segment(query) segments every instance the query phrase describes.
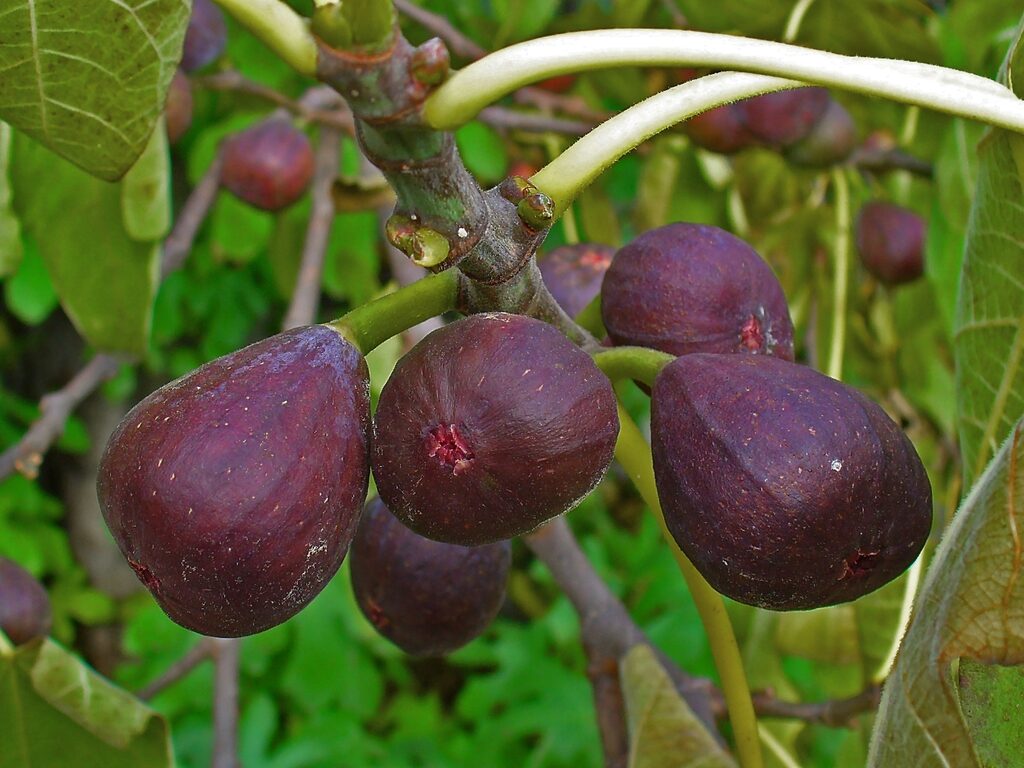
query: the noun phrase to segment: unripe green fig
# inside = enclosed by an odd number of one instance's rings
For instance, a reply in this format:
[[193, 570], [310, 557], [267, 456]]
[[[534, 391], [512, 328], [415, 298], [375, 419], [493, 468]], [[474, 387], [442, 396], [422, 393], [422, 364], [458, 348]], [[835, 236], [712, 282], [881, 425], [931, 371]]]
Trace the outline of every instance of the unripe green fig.
[[399, 361], [381, 394], [374, 420], [372, 470], [381, 499], [406, 526], [428, 538], [469, 547], [522, 535], [576, 505], [603, 477], [611, 461], [618, 430], [616, 400], [609, 381], [588, 356], [551, 325], [526, 316], [496, 313], [470, 316], [431, 333]]
[[917, 558], [930, 532], [933, 496], [927, 474], [909, 439], [879, 406], [854, 389], [806, 367], [768, 356], [696, 354], [679, 357], [663, 369], [654, 383], [652, 402], [652, 445], [656, 482], [668, 529], [684, 553], [717, 591], [739, 602], [774, 610], [810, 609], [852, 600], [879, 588], [898, 576]]
[[171, 619], [207, 636], [231, 637], [257, 633], [289, 619], [317, 595], [341, 565], [358, 521], [368, 484], [369, 382], [365, 359], [344, 337], [326, 326], [306, 326], [281, 333], [206, 364], [149, 395], [129, 412], [110, 438], [99, 468], [98, 493], [104, 517], [125, 558]]
[[0, 630], [16, 645], [21, 645], [39, 637], [45, 637], [50, 631], [52, 622], [51, 605], [45, 589], [30, 573], [13, 561], [6, 558], [0, 558]]
[[409, 654], [416, 656], [442, 656], [460, 648], [481, 634], [493, 620], [502, 606], [511, 558], [510, 544], [507, 540], [475, 547], [467, 547], [434, 541], [413, 532], [394, 517], [378, 497], [366, 505], [351, 548], [350, 567], [353, 590], [360, 609], [378, 632]]

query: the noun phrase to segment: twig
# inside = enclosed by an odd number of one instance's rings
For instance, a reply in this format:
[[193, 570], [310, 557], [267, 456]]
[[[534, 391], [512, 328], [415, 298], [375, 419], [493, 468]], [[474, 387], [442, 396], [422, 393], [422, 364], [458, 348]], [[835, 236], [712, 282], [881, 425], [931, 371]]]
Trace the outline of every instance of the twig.
[[[198, 86], [212, 90], [241, 93], [265, 100], [281, 107], [306, 120], [334, 128], [350, 136], [354, 135], [354, 122], [351, 114], [338, 94], [330, 89], [325, 89], [331, 94], [329, 98], [318, 99], [319, 103], [311, 103], [305, 98], [295, 100], [269, 87], [249, 79], [237, 71], [229, 70], [195, 78], [195, 82]], [[319, 92], [320, 89], [310, 89]]]
[[848, 161], [861, 171], [881, 173], [894, 170], [903, 170], [925, 178], [932, 178], [934, 170], [932, 164], [898, 149], [881, 149], [861, 147], [855, 150]]
[[[564, 518], [557, 518], [522, 539], [545, 565], [578, 612], [583, 642], [591, 652], [607, 659], [618, 660], [630, 649], [640, 643], [651, 645], [643, 632], [633, 621], [620, 601], [615, 597], [584, 555]], [[662, 653], [655, 648], [661, 662], [676, 684], [680, 693], [697, 716], [713, 734], [717, 735], [713, 705], [713, 686], [709, 681], [687, 675]]]
[[459, 31], [445, 18], [420, 7], [407, 0], [394, 0], [394, 5], [400, 12], [419, 24], [444, 41], [451, 51], [462, 58], [471, 59], [477, 59], [485, 55], [487, 51]]
[[186, 654], [173, 664], [156, 679], [138, 691], [136, 695], [139, 699], [150, 700], [164, 690], [182, 679], [203, 662], [211, 658], [213, 650], [213, 640], [209, 638], [203, 638], [190, 649]]
[[626, 724], [624, 695], [619, 674], [619, 665], [617, 661], [594, 651], [584, 643], [584, 647], [588, 660], [587, 675], [591, 683], [599, 732], [601, 736], [606, 768], [627, 768], [629, 756], [629, 736]]
[[524, 113], [501, 107], [488, 107], [481, 111], [478, 119], [499, 129], [539, 132], [551, 132], [575, 136], [582, 136], [591, 131], [597, 123], [577, 120], [570, 120], [543, 115]]
[[214, 742], [212, 762], [212, 768], [239, 768], [237, 741], [238, 737], [240, 640], [236, 638], [209, 638], [213, 645], [213, 657], [215, 665], [214, 716]]
[[832, 727], [848, 727], [857, 716], [877, 709], [881, 698], [881, 685], [874, 685], [850, 698], [820, 702], [789, 702], [778, 699], [768, 692], [758, 692], [753, 697], [755, 708], [759, 716], [769, 718], [786, 718], [800, 720], [804, 722]]
[[284, 329], [310, 324], [315, 321], [319, 302], [324, 259], [335, 211], [332, 193], [332, 187], [338, 172], [340, 145], [340, 136], [337, 130], [325, 127], [321, 131], [320, 140], [316, 156], [314, 177], [312, 185], [312, 211], [308, 222], [301, 263], [293, 295], [283, 323]]
[[[64, 431], [68, 417], [104, 381], [115, 375], [124, 358], [102, 353], [95, 356], [63, 387], [42, 397], [39, 404], [40, 416], [29, 428], [23, 437], [0, 455], [0, 481], [16, 471], [31, 479], [37, 476], [45, 454]], [[161, 278], [178, 268], [190, 252], [198, 230], [208, 214], [219, 189], [221, 158], [218, 153], [203, 177], [193, 190], [178, 216], [171, 231], [165, 240], [161, 262]]]

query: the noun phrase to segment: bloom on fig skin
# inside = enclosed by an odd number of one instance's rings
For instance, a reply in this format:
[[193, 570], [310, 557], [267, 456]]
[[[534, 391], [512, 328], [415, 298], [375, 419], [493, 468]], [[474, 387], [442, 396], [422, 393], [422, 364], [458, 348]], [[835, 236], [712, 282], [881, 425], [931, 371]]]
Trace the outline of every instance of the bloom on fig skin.
[[360, 609], [378, 632], [409, 654], [417, 656], [441, 656], [460, 648], [482, 633], [496, 616], [504, 601], [507, 578], [511, 560], [511, 547], [507, 540], [475, 547], [467, 547], [434, 541], [411, 531], [395, 518], [378, 497], [366, 505], [351, 548], [350, 567], [353, 590]]
[[737, 352], [773, 355], [788, 360], [793, 360], [793, 328], [783, 290], [768, 264], [744, 241], [718, 227], [680, 222], [647, 231], [617, 252], [602, 282], [602, 319], [614, 344], [644, 346], [678, 356], [699, 352]]
[[652, 442], [655, 476], [667, 527], [682, 550], [716, 590], [740, 602], [775, 610], [810, 609], [852, 600], [883, 586], [903, 572], [917, 558], [930, 532], [933, 496], [927, 474], [909, 439], [881, 408], [858, 391], [809, 368], [767, 356], [697, 354], [680, 357], [665, 367], [654, 383], [652, 402]]
[[590, 358], [551, 325], [526, 316], [497, 313], [470, 316], [431, 333], [399, 361], [381, 394], [374, 421], [372, 469], [382, 500], [401, 522], [423, 536], [448, 543], [474, 546], [518, 536], [573, 507], [599, 483], [611, 462], [618, 430], [617, 406], [611, 384]]
[[52, 623], [51, 605], [45, 589], [30, 573], [13, 561], [6, 558], [0, 558], [0, 628], [14, 645], [21, 645], [37, 638], [44, 637], [49, 633]]
[[98, 493], [104, 517], [125, 558], [171, 619], [190, 629], [211, 636], [241, 636], [265, 630], [290, 618], [314, 598], [339, 568], [351, 540], [366, 493], [368, 480], [369, 379], [365, 359], [343, 336], [325, 326], [306, 326], [281, 333], [209, 363], [149, 395], [129, 412], [110, 438], [99, 468]]
[[570, 317], [575, 317], [599, 294], [604, 275], [611, 263], [616, 249], [612, 246], [596, 243], [581, 243], [558, 247], [539, 260], [538, 265], [545, 283], [555, 300]]
[[219, 7], [211, 0], [193, 0], [192, 9], [183, 45], [181, 68], [188, 72], [192, 72], [202, 68], [216, 60], [223, 53], [227, 40], [225, 20]]

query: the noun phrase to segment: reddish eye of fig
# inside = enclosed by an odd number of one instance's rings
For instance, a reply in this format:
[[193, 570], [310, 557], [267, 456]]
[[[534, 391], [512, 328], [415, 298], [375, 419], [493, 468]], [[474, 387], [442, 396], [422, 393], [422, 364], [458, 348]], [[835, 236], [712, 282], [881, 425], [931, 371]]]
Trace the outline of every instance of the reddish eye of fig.
[[741, 329], [741, 340], [744, 347], [748, 350], [753, 352], [760, 351], [764, 346], [765, 342], [760, 323], [754, 315], [751, 315]]
[[196, 632], [221, 637], [251, 634], [281, 623], [304, 607], [323, 587], [339, 567], [351, 540], [367, 488], [369, 407], [367, 366], [361, 355], [336, 332], [324, 326], [309, 326], [279, 334], [212, 362], [154, 392], [133, 408], [111, 436], [99, 469], [98, 493], [104, 517], [124, 556], [170, 618]]
[[400, 521], [419, 534], [440, 541], [469, 546], [485, 544], [525, 533], [575, 505], [600, 482], [611, 460], [618, 429], [616, 403], [610, 383], [586, 354], [550, 325], [526, 316], [502, 314], [474, 315], [433, 332], [401, 359], [382, 391], [375, 417], [372, 468], [381, 499]]

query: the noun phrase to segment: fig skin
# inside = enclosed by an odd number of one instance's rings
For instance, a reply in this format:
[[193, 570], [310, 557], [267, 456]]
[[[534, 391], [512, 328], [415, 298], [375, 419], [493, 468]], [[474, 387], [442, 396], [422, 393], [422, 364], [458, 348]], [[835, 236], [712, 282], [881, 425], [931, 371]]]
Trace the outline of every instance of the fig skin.
[[219, 58], [225, 49], [227, 38], [225, 20], [220, 8], [211, 0], [193, 0], [192, 9], [184, 40], [182, 58], [180, 65], [186, 72], [192, 72], [202, 68]]
[[30, 573], [16, 563], [6, 558], [0, 558], [0, 628], [16, 647], [35, 639], [48, 635], [52, 624], [52, 617], [50, 601], [44, 588]]
[[281, 333], [211, 362], [152, 393], [132, 409], [110, 438], [99, 467], [98, 493], [105, 520], [126, 559], [169, 617], [186, 628], [211, 636], [230, 637], [257, 633], [285, 621], [311, 601], [338, 569], [353, 536], [368, 484], [369, 384], [366, 362], [355, 348], [327, 326], [306, 326]]
[[191, 125], [193, 117], [193, 98], [190, 81], [183, 71], [179, 68], [175, 72], [169, 89], [165, 107], [165, 116], [167, 136], [170, 144], [175, 144], [181, 138]]
[[224, 161], [221, 180], [224, 187], [241, 200], [259, 209], [271, 212], [283, 210], [301, 198], [311, 183], [314, 170], [314, 155], [309, 139], [286, 118], [270, 118], [233, 136], [226, 141], [224, 149]]
[[351, 548], [350, 567], [353, 590], [361, 611], [379, 633], [410, 655], [433, 657], [446, 655], [473, 640], [487, 628], [503, 604], [511, 556], [510, 542], [502, 541], [475, 547], [467, 547], [430, 540], [408, 529], [390, 512], [379, 498], [374, 498], [365, 508]]
[[600, 293], [601, 283], [615, 253], [615, 248], [605, 244], [583, 243], [556, 248], [540, 260], [538, 264], [545, 283], [555, 300], [570, 317], [575, 317]]
[[733, 103], [714, 108], [691, 118], [685, 122], [685, 130], [690, 139], [699, 146], [712, 152], [729, 155], [737, 153], [756, 144], [757, 140], [747, 129], [742, 111], [738, 104]]
[[825, 113], [832, 99], [826, 88], [808, 87], [770, 93], [737, 102], [742, 121], [748, 131], [761, 144], [771, 148], [780, 149], [790, 146], [807, 136]]
[[578, 504], [600, 482], [610, 464], [618, 431], [616, 401], [610, 383], [589, 357], [549, 324], [525, 316], [497, 313], [470, 316], [431, 333], [399, 361], [380, 396], [374, 422], [372, 469], [381, 499], [402, 523], [419, 534], [438, 541], [469, 546], [485, 544], [523, 534]]
[[602, 284], [602, 319], [614, 344], [644, 346], [678, 356], [700, 352], [737, 352], [772, 355], [788, 360], [793, 360], [793, 329], [784, 293], [769, 265], [744, 241], [715, 226], [679, 222], [645, 232], [617, 252]]
[[924, 272], [924, 244], [926, 225], [924, 219], [906, 208], [885, 202], [875, 201], [864, 204], [859, 213], [855, 227], [855, 240], [862, 263], [867, 271], [882, 282], [891, 285], [903, 284], [920, 278]]
[[886, 584], [910, 566], [926, 543], [932, 519], [932, 494], [926, 472], [909, 439], [879, 406], [857, 391], [811, 369], [766, 356], [696, 354], [678, 358], [663, 369], [654, 384], [652, 403], [652, 444], [656, 482], [667, 526], [682, 550], [716, 590], [740, 602], [774, 610], [810, 609], [853, 600]]
[[786, 159], [797, 165], [814, 168], [828, 167], [846, 160], [854, 150], [857, 142], [856, 126], [848, 111], [838, 101], [830, 100], [825, 112], [806, 136], [788, 148], [785, 153]]

